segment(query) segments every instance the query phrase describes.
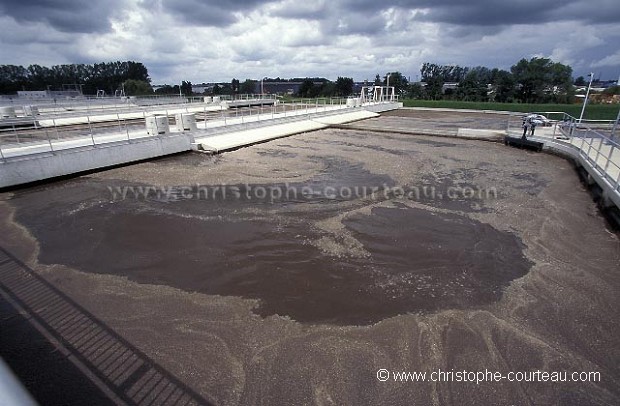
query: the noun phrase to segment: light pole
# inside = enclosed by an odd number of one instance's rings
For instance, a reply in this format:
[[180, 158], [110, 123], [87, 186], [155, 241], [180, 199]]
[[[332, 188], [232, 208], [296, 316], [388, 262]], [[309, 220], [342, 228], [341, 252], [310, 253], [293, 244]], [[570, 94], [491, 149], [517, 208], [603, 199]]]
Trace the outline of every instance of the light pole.
[[391, 74], [392, 73], [388, 73], [386, 77], [386, 98], [389, 94], [389, 82]]
[[585, 110], [589, 95], [593, 79], [593, 73], [590, 73], [589, 76], [590, 76], [590, 80], [588, 86], [585, 98], [583, 104], [580, 116], [578, 122], [581, 123]]

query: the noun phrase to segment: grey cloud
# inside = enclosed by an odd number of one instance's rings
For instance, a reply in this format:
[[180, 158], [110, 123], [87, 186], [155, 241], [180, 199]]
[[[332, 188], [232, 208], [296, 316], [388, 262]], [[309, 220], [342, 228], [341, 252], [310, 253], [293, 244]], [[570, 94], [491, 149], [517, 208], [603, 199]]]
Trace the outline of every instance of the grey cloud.
[[105, 32], [110, 30], [110, 23], [109, 18], [115, 11], [116, 7], [120, 4], [118, 0], [104, 1], [80, 0], [66, 0], [62, 1], [46, 0], [19, 1], [15, 0], [3, 0], [0, 4], [0, 12], [20, 22], [41, 22], [49, 25], [58, 31], [70, 33], [86, 33]]
[[205, 1], [197, 0], [161, 0], [161, 7], [163, 11], [172, 13], [178, 17], [183, 21], [190, 24], [200, 26], [206, 26], [225, 27], [230, 25], [237, 21], [237, 14], [247, 13], [268, 2], [257, 0], [229, 0], [225, 1], [219, 0], [209, 0]]
[[[617, 4], [617, 0], [514, 0], [508, 1], [486, 0], [473, 0], [465, 2], [461, 0], [344, 0], [329, 3], [332, 16], [322, 13], [304, 15], [312, 19], [332, 18], [334, 13], [341, 15], [353, 13], [372, 15], [391, 8], [395, 8], [403, 12], [411, 10], [426, 10], [426, 13], [418, 15], [417, 19], [423, 21], [461, 25], [496, 26], [576, 20], [591, 23], [601, 23], [620, 22], [620, 8]], [[294, 5], [290, 5], [279, 12], [281, 16], [296, 15], [296, 9]]]
[[382, 31], [385, 26], [385, 21], [381, 15], [365, 15], [357, 13], [350, 13], [337, 16], [325, 22], [323, 26], [329, 33], [339, 35], [356, 35], [354, 34], [372, 36]]
[[271, 11], [271, 15], [278, 17], [293, 19], [314, 20], [322, 20], [328, 18], [330, 14], [330, 8], [327, 2], [308, 1], [300, 5], [281, 3], [275, 6], [274, 10]]

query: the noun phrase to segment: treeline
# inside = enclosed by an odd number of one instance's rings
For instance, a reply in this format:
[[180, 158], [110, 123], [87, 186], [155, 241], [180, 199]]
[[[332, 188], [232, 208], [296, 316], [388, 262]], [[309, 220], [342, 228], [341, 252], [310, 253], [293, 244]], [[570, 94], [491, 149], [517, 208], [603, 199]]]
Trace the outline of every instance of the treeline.
[[420, 71], [422, 83], [410, 83], [398, 72], [390, 74], [390, 84], [396, 86], [401, 97], [417, 99], [471, 101], [483, 102], [487, 101], [496, 102], [549, 103], [570, 103], [574, 95], [574, 89], [571, 67], [545, 58], [533, 58], [529, 60], [522, 59], [507, 71], [495, 68], [480, 67], [463, 67], [451, 65], [439, 65], [431, 63], [424, 63]]
[[[539, 103], [570, 103], [574, 95], [572, 67], [544, 58], [521, 59], [508, 70], [483, 67], [463, 67], [456, 65], [441, 65], [425, 62], [420, 69], [421, 82], [411, 83], [399, 72], [391, 72], [382, 78], [378, 74], [373, 84], [394, 86], [401, 98], [445, 100]], [[0, 94], [14, 94], [20, 90], [61, 90], [64, 85], [79, 85], [85, 95], [93, 95], [103, 89], [109, 96], [122, 89], [126, 95], [138, 95], [153, 94], [147, 69], [141, 62], [121, 61], [108, 63], [57, 65], [50, 67], [31, 65], [27, 67], [11, 65], [0, 65]], [[269, 82], [301, 82], [296, 95], [303, 97], [318, 97], [347, 96], [353, 93], [354, 83], [352, 78], [340, 77], [334, 82], [321, 78], [265, 79]], [[242, 82], [234, 78], [230, 84], [215, 85], [209, 94], [235, 94], [256, 92], [258, 81], [248, 79]], [[192, 94], [192, 83], [184, 80], [181, 85], [163, 86], [155, 94]]]
[[149, 84], [150, 80], [147, 69], [141, 62], [125, 61], [116, 61], [107, 63], [55, 65], [51, 67], [36, 65], [31, 65], [27, 67], [12, 65], [0, 65], [0, 94], [13, 94], [21, 90], [62, 90], [64, 85], [82, 85], [83, 94], [96, 94], [98, 90], [103, 90], [108, 94], [113, 94], [122, 87], [127, 80], [131, 85], [137, 82]]

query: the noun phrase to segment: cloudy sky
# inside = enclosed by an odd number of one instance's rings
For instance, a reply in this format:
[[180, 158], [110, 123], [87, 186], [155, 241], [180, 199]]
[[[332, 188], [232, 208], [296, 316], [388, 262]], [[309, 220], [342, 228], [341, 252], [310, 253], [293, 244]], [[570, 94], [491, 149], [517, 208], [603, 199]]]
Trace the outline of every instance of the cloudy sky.
[[373, 79], [375, 74], [398, 71], [416, 81], [422, 62], [508, 68], [523, 57], [543, 56], [573, 66], [575, 77], [592, 71], [606, 79], [617, 79], [620, 74], [620, 5], [617, 0], [277, 0], [270, 1], [250, 0], [0, 0], [0, 64], [43, 65], [129, 60], [144, 62], [155, 85], [189, 80], [194, 83], [265, 77], [323, 76], [333, 80], [342, 75], [352, 77], [356, 80]]

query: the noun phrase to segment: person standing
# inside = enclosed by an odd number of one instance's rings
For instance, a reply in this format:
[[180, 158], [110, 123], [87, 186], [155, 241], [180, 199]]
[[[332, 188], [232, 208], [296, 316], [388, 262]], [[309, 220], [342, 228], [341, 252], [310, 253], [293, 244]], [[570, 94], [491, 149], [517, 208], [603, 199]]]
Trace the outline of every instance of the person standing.
[[526, 137], [528, 130], [531, 126], [531, 123], [529, 118], [528, 117], [524, 117], [523, 119], [522, 126], [523, 130], [522, 139], [526, 140]]

